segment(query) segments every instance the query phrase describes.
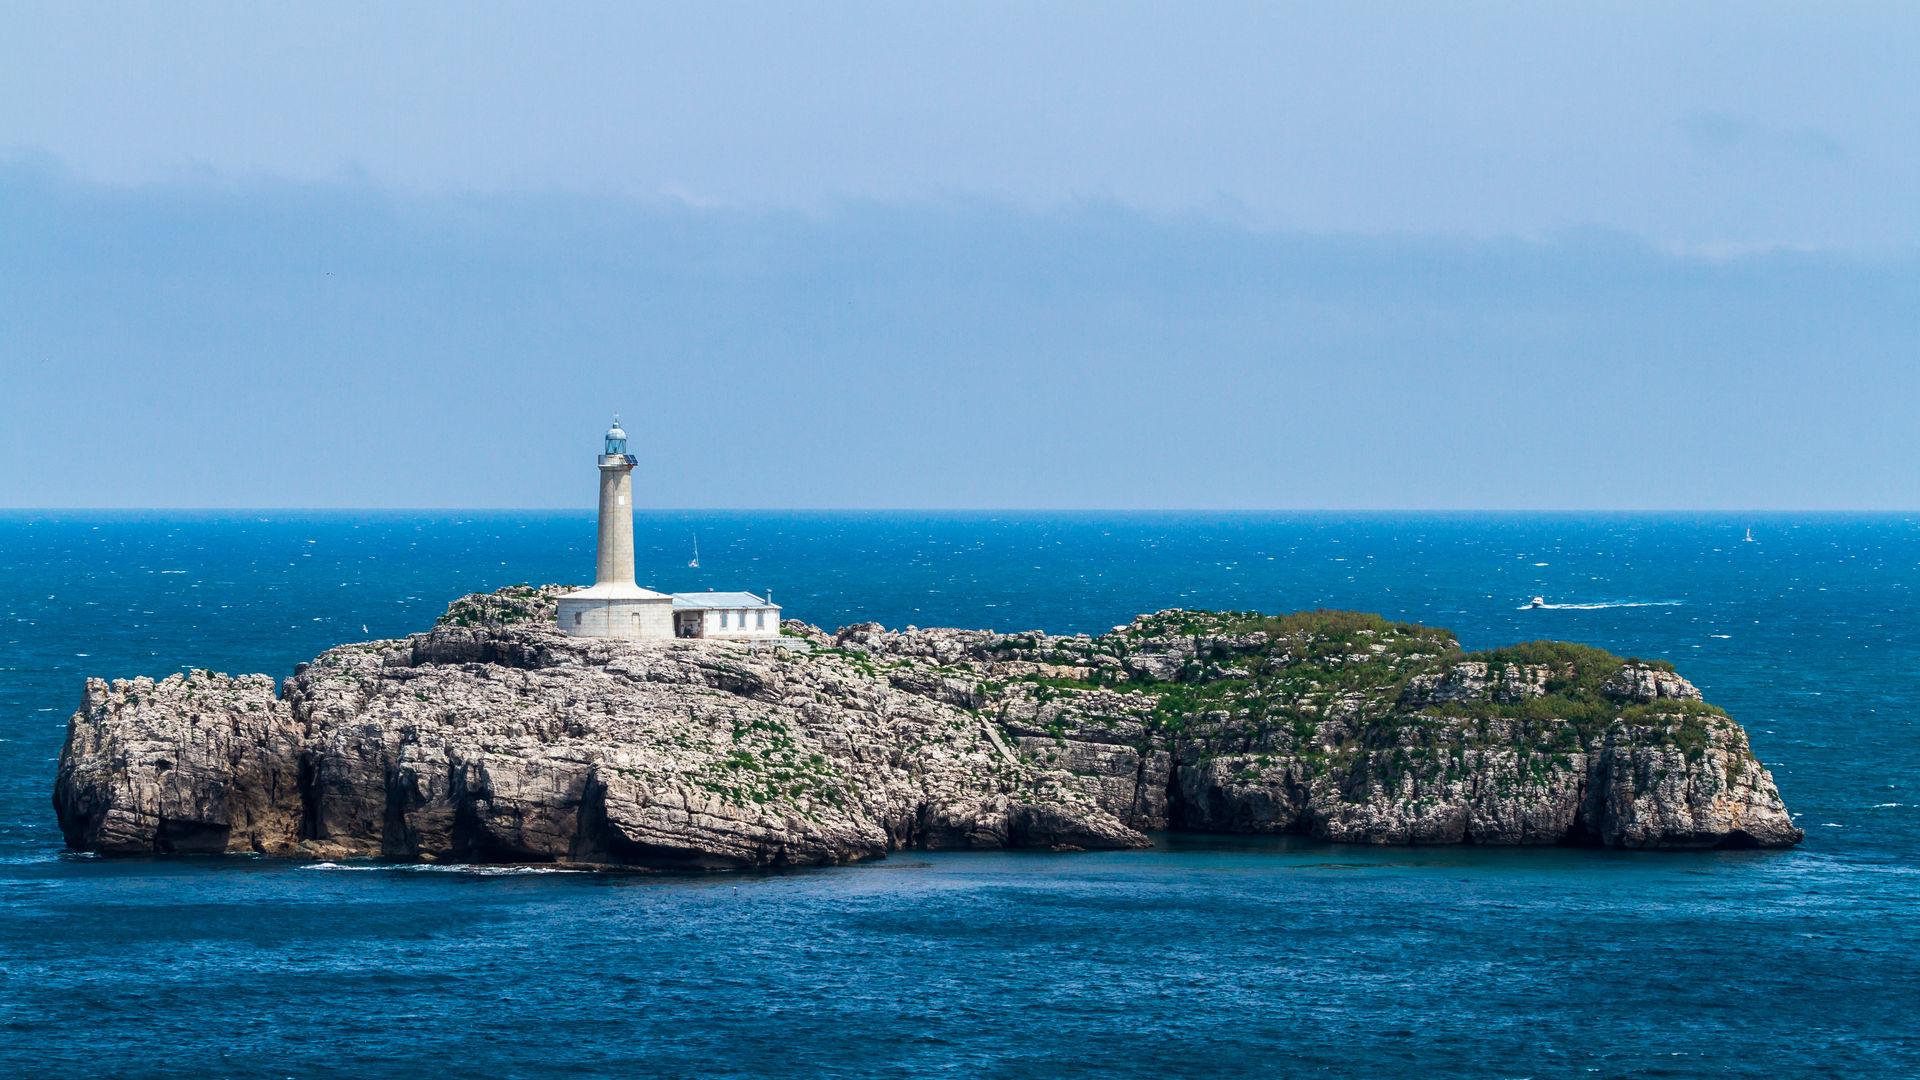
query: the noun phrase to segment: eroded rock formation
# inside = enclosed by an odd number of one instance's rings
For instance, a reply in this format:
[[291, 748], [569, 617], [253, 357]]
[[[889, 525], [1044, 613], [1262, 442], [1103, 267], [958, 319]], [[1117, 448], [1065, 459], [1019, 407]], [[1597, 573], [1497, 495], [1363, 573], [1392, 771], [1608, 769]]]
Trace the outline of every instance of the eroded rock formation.
[[1801, 838], [1741, 729], [1669, 668], [1552, 642], [1466, 656], [1447, 632], [1341, 612], [1272, 617], [1167, 610], [1097, 638], [850, 626], [833, 635], [790, 623], [788, 649], [702, 641], [632, 642], [569, 638], [552, 627], [554, 588], [462, 597], [429, 633], [330, 649], [275, 689], [271, 678], [194, 672], [161, 680], [89, 681], [61, 757], [54, 802], [70, 846], [106, 854], [186, 852], [697, 867], [814, 865], [874, 857], [902, 847], [1118, 848], [1146, 844], [1145, 829], [1287, 832], [1365, 843], [1599, 844], [1632, 847], [1785, 846]]

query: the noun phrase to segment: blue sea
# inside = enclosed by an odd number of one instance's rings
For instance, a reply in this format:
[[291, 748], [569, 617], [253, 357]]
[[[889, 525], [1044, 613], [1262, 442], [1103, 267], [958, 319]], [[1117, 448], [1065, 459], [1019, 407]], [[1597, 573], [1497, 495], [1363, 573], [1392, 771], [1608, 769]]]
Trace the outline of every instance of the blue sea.
[[791, 615], [830, 628], [854, 622], [1099, 632], [1157, 608], [1354, 608], [1453, 629], [1469, 649], [1549, 637], [1670, 660], [1746, 727], [1808, 838], [1794, 851], [1688, 853], [1339, 847], [1284, 838], [1164, 836], [1153, 850], [1119, 853], [903, 853], [870, 865], [780, 874], [660, 876], [283, 863], [247, 858], [109, 861], [64, 855], [49, 803], [57, 754], [84, 676], [161, 676], [190, 666], [281, 675], [330, 644], [422, 630], [461, 592], [590, 577], [594, 524], [584, 513], [42, 513], [0, 514], [0, 1075], [155, 1077], [1511, 1077], [1920, 1077], [1920, 519], [1914, 516], [643, 513], [636, 527], [643, 582], [665, 589], [768, 588]]

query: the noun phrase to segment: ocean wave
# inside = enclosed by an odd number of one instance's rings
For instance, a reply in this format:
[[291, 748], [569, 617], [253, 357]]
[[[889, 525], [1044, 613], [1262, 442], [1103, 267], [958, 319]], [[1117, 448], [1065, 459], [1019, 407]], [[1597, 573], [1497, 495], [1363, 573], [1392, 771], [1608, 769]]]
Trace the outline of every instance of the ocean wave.
[[63, 850], [38, 850], [0, 856], [0, 866], [56, 865], [80, 857], [77, 853], [70, 853]]
[[501, 876], [563, 874], [585, 874], [593, 871], [582, 869], [541, 866], [466, 864], [371, 863], [365, 864], [345, 864], [328, 861], [300, 866], [301, 870], [392, 872], [410, 873], [423, 872], [454, 873], [481, 876]]

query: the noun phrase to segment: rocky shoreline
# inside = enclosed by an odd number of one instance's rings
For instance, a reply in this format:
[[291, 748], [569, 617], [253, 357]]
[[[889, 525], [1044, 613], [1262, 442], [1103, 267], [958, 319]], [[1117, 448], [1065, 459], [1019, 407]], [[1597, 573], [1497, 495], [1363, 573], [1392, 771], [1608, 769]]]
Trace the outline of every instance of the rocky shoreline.
[[709, 641], [626, 642], [569, 638], [553, 626], [555, 588], [516, 588], [461, 598], [428, 633], [331, 648], [277, 687], [269, 676], [195, 672], [157, 680], [89, 680], [60, 757], [53, 802], [70, 848], [105, 855], [247, 852], [276, 856], [682, 868], [824, 865], [877, 857], [902, 848], [1093, 849], [1145, 846], [1148, 830], [1283, 833], [1371, 844], [1568, 844], [1669, 849], [1790, 846], [1802, 838], [1741, 728], [1668, 667], [1556, 642], [1465, 655], [1449, 632], [1339, 611], [1283, 616], [1165, 610], [1098, 637], [851, 626], [833, 634], [790, 622], [782, 648]]

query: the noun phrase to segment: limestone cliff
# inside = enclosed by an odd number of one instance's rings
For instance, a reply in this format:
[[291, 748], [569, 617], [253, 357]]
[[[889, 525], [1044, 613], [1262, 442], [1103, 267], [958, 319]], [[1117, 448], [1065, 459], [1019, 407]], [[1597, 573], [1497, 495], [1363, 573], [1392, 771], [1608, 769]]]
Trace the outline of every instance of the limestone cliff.
[[89, 681], [61, 756], [53, 803], [71, 847], [106, 854], [188, 852], [695, 867], [813, 865], [873, 857], [904, 847], [1116, 848], [1146, 844], [1142, 829], [1285, 832], [1367, 843], [1594, 844], [1633, 847], [1783, 846], [1801, 838], [1740, 728], [1667, 667], [1553, 642], [1467, 656], [1446, 632], [1341, 612], [1269, 617], [1167, 610], [1096, 638], [852, 626], [832, 635], [790, 623], [788, 649], [699, 641], [637, 643], [568, 638], [553, 628], [554, 589], [519, 588], [459, 599], [428, 634], [329, 649], [275, 690], [271, 678], [194, 672], [161, 680]]

